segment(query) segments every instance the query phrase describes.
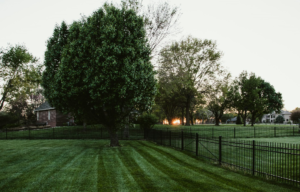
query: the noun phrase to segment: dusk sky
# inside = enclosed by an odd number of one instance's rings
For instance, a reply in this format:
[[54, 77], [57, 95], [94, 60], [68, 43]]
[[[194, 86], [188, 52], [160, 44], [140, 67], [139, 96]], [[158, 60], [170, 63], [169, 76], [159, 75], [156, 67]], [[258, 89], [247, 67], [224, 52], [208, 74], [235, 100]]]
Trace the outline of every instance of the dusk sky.
[[[216, 41], [219, 49], [224, 53], [220, 63], [231, 73], [233, 77], [237, 77], [243, 70], [254, 73], [273, 85], [277, 92], [281, 92], [284, 100], [285, 109], [292, 110], [300, 106], [300, 86], [299, 82], [300, 74], [300, 27], [299, 23], [300, 15], [300, 0], [294, 0], [194, 0], [169, 0], [168, 2], [172, 5], [180, 7], [182, 15], [179, 26], [183, 31], [178, 35], [171, 38], [174, 40], [179, 40], [189, 35], [203, 39], [210, 39]], [[88, 16], [94, 11], [102, 6], [105, 0], [86, 0], [84, 1], [72, 0], [0, 0], [0, 47], [4, 49], [8, 45], [22, 44], [26, 46], [31, 54], [39, 58], [43, 62], [47, 39], [52, 35], [55, 24], [60, 24], [63, 20], [68, 24], [80, 19], [82, 14]], [[150, 1], [144, 0], [144, 6]], [[120, 0], [115, 0], [111, 2], [120, 2]]]

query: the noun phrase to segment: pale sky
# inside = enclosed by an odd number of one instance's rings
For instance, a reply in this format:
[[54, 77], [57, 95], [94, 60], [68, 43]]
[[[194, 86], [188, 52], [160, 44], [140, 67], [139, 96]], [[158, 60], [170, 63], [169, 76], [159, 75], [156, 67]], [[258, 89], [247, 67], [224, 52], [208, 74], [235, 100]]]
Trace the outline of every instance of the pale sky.
[[[182, 15], [180, 20], [181, 34], [173, 39], [178, 40], [189, 35], [203, 39], [210, 39], [216, 41], [219, 49], [224, 53], [221, 63], [231, 73], [233, 77], [237, 77], [243, 70], [254, 73], [273, 85], [276, 91], [282, 93], [285, 109], [290, 110], [300, 106], [300, 86], [298, 83], [300, 75], [300, 27], [299, 23], [300, 15], [300, 0], [183, 0], [169, 0], [170, 5], [178, 5], [181, 9]], [[102, 6], [105, 0], [25, 0], [0, 0], [0, 47], [5, 48], [9, 43], [13, 45], [18, 44], [24, 44], [33, 55], [39, 58], [43, 62], [47, 39], [52, 35], [55, 24], [60, 24], [63, 20], [70, 24], [74, 21], [80, 19], [80, 14], [89, 16], [94, 11]], [[149, 0], [144, 0], [144, 4], [148, 4]], [[113, 0], [113, 2], [120, 2], [120, 0]]]

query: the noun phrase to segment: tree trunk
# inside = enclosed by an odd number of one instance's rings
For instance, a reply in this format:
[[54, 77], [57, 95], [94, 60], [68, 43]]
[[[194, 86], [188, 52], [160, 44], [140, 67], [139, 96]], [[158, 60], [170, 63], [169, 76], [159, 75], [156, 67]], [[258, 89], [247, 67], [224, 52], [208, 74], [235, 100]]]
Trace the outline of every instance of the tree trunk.
[[184, 107], [182, 107], [182, 113], [181, 120], [181, 124], [184, 125]]
[[247, 116], [246, 115], [247, 111], [245, 109], [245, 115], [243, 115], [244, 117], [243, 118], [244, 122], [244, 126], [246, 126], [246, 118]]
[[168, 117], [167, 118], [169, 125], [172, 125], [172, 118]]
[[125, 120], [127, 124], [125, 124], [123, 135], [125, 139], [128, 139], [129, 137], [129, 126], [128, 125], [129, 121], [129, 117], [125, 117], [127, 118]]
[[120, 146], [116, 131], [109, 131], [110, 135], [110, 146], [113, 147]]
[[251, 126], [254, 126], [255, 118], [255, 113], [252, 113], [251, 122]]
[[186, 109], [186, 124], [184, 125], [189, 126], [190, 126], [190, 118], [189, 114], [190, 102], [190, 97], [188, 94], [187, 98]]

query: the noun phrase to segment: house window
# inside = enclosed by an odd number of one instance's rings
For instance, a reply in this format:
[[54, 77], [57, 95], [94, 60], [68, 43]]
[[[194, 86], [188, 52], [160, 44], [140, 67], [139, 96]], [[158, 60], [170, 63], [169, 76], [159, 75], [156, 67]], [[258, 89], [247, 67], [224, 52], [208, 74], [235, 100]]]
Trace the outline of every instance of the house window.
[[285, 120], [288, 121], [288, 119]]
[[48, 120], [50, 120], [50, 110], [48, 110]]
[[39, 120], [39, 111], [37, 111], [37, 120]]

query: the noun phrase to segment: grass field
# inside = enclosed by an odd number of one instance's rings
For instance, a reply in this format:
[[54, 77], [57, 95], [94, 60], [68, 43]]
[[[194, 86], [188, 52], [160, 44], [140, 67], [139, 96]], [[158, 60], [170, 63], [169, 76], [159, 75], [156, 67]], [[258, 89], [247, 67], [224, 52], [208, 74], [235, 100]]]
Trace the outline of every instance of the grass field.
[[269, 142], [284, 143], [296, 144], [300, 144], [300, 137], [298, 136], [294, 137], [284, 137], [268, 138], [246, 138], [242, 140], [252, 140], [265, 142]]
[[196, 125], [192, 126], [172, 125], [154, 125], [154, 129], [158, 130], [177, 131], [182, 131], [194, 133], [198, 133], [202, 137], [217, 137], [221, 136], [224, 138], [247, 138], [270, 137], [279, 137], [296, 136], [300, 136], [300, 130], [298, 126], [284, 125], [274, 125], [270, 126], [266, 125], [253, 126], [237, 126], [232, 124], [230, 125], [215, 126], [213, 125]]
[[233, 172], [227, 169], [211, 164], [206, 163], [200, 159], [196, 159], [193, 154], [184, 153], [170, 148], [159, 146], [146, 141], [121, 141], [122, 147], [116, 148], [108, 147], [109, 141], [104, 140], [10, 140], [8, 141], [0, 141], [0, 191], [116, 191], [281, 191], [286, 192], [299, 190], [299, 188], [281, 184], [277, 184], [273, 181], [260, 180], [261, 178], [249, 176]]

